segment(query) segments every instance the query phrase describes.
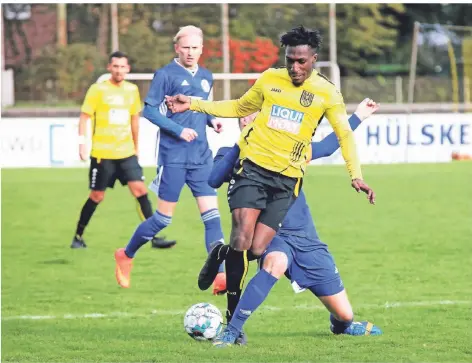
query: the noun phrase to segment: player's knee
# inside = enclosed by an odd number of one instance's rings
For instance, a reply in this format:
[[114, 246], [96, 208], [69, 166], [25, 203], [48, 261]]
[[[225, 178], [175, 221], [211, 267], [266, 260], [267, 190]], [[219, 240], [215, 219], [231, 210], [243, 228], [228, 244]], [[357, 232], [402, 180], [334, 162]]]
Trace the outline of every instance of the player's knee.
[[263, 269], [278, 279], [283, 276], [288, 266], [288, 258], [284, 253], [280, 252], [271, 252], [264, 258]]
[[89, 198], [93, 201], [98, 204], [98, 203], [102, 202], [105, 196], [105, 192], [103, 191], [91, 191]]
[[144, 183], [142, 182], [136, 182], [132, 184], [134, 185], [130, 185], [130, 182], [129, 184], [130, 190], [132, 194], [135, 198], [138, 198], [146, 194], [147, 194], [147, 189]]
[[162, 214], [157, 211], [146, 221], [149, 221], [152, 230], [155, 231], [161, 230], [165, 228], [171, 224], [172, 220], [172, 216], [167, 216]]
[[236, 250], [239, 251], [243, 251], [248, 250], [251, 248], [252, 240], [252, 234], [248, 233], [246, 233], [243, 231], [237, 230], [236, 232], [232, 234], [231, 241], [231, 247]]
[[350, 307], [345, 307], [341, 310], [337, 311], [334, 313], [333, 314], [338, 321], [342, 321], [346, 322], [351, 321], [353, 320], [354, 314], [351, 307], [349, 306]]
[[262, 256], [265, 251], [266, 248], [264, 247], [260, 247], [256, 246], [253, 244], [251, 248], [251, 252], [252, 251], [254, 255], [258, 256]]
[[248, 250], [251, 248], [253, 232], [246, 229], [244, 229], [242, 225], [238, 225], [234, 225], [231, 233], [231, 237], [230, 244], [232, 248], [239, 251]]

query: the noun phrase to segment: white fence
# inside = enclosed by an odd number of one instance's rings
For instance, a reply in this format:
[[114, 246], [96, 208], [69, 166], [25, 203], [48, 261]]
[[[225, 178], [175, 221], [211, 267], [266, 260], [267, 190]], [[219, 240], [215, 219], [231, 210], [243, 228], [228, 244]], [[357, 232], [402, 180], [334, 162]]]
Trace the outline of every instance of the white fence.
[[[419, 114], [375, 115], [362, 124], [355, 132], [360, 158], [363, 164], [375, 163], [446, 162], [451, 160], [451, 153], [458, 152], [472, 155], [472, 114], [451, 114]], [[78, 155], [77, 132], [78, 118], [2, 118], [0, 122], [0, 166], [5, 168], [12, 167], [75, 167], [89, 165], [80, 161]], [[156, 166], [156, 144], [158, 128], [143, 118], [140, 129], [140, 161], [143, 166]], [[215, 152], [219, 147], [233, 145], [239, 135], [238, 125], [235, 119], [224, 119], [225, 129], [221, 135], [208, 128], [208, 136], [211, 148]], [[314, 164], [343, 164], [339, 150], [331, 157], [315, 161]], [[333, 131], [325, 119], [313, 139], [317, 141]]]

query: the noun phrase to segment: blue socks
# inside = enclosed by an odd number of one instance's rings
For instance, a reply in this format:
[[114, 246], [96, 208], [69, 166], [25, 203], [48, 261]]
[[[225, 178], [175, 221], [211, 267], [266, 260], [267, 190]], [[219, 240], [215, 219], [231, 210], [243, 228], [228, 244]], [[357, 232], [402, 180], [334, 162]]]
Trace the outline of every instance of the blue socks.
[[353, 320], [346, 322], [337, 320], [333, 315], [334, 314], [330, 314], [330, 319], [331, 323], [333, 326], [332, 332], [335, 334], [340, 334], [342, 333], [351, 325], [352, 321]]
[[[201, 217], [205, 227], [205, 243], [208, 254], [211, 250], [211, 246], [214, 242], [219, 241], [224, 242], [224, 238], [221, 225], [220, 215], [218, 209], [211, 209], [201, 214]], [[224, 266], [222, 263], [219, 268], [218, 272], [224, 272]]]
[[236, 308], [233, 316], [227, 327], [236, 334], [239, 334], [244, 324], [249, 317], [264, 301], [272, 288], [278, 280], [278, 279], [273, 276], [263, 269], [261, 269], [249, 282]]
[[135, 254], [138, 250], [140, 248], [150, 240], [154, 238], [154, 236], [166, 227], [171, 223], [172, 217], [167, 216], [160, 213], [157, 210], [152, 216], [140, 224], [133, 235], [125, 249], [125, 253], [129, 258], [134, 258]]

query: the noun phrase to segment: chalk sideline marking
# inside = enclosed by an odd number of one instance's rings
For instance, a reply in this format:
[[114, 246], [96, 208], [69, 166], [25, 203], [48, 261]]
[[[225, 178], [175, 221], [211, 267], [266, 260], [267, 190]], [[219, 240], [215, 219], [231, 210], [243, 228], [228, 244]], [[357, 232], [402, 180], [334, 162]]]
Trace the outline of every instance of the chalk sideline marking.
[[[183, 310], [153, 310], [147, 313], [131, 313], [121, 312], [99, 313], [76, 314], [54, 315], [30, 315], [8, 316], [2, 316], [2, 321], [15, 320], [26, 320], [81, 319], [112, 318], [130, 318], [141, 317], [182, 315], [186, 312]], [[400, 308], [423, 307], [428, 307], [446, 305], [472, 305], [472, 301], [463, 301], [441, 300], [439, 301], [423, 301], [401, 302], [387, 302], [384, 304], [362, 304], [354, 307], [356, 310], [361, 309], [385, 309]], [[325, 307], [321, 305], [299, 305], [283, 307], [267, 306], [262, 305], [260, 311], [276, 312], [281, 311], [302, 310], [306, 311], [315, 310], [325, 310]]]

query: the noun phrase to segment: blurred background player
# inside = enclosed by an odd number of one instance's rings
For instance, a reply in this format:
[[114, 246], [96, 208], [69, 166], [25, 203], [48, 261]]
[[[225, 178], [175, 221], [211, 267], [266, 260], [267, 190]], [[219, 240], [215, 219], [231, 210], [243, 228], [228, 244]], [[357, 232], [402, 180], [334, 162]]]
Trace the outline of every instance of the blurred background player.
[[[203, 49], [203, 34], [200, 28], [193, 26], [185, 26], [179, 30], [174, 39], [174, 47], [178, 57], [162, 68], [156, 71], [148, 94], [146, 98], [143, 116], [160, 128], [160, 136], [157, 175], [150, 187], [158, 196], [157, 211], [153, 216], [138, 227], [127, 246], [116, 251], [115, 256], [117, 262], [116, 275], [118, 283], [123, 287], [129, 287], [132, 261], [138, 249], [159, 232], [170, 224], [183, 186], [187, 184], [196, 200], [205, 228], [205, 241], [208, 252], [212, 243], [223, 240], [221, 224], [216, 191], [208, 185], [208, 178], [213, 164], [212, 153], [209, 147], [206, 134], [207, 125], [212, 126], [217, 133], [222, 131], [222, 124], [213, 117], [190, 111], [180, 114], [173, 114], [166, 109], [165, 96], [181, 93], [200, 99], [208, 99], [213, 83], [213, 73], [197, 65]], [[226, 280], [222, 267], [214, 285], [214, 293], [225, 293]]]
[[[139, 91], [136, 85], [125, 81], [125, 76], [130, 70], [129, 60], [126, 54], [118, 51], [110, 54], [107, 69], [111, 75], [110, 79], [104, 82], [94, 84], [89, 88], [82, 106], [79, 122], [79, 149], [80, 159], [84, 161], [88, 158], [88, 154], [85, 143], [85, 134], [87, 121], [91, 118], [93, 125], [91, 160], [89, 175], [89, 182], [90, 194], [82, 209], [71, 248], [85, 248], [86, 244], [83, 238], [83, 233], [98, 205], [104, 198], [106, 188], [114, 188], [114, 184], [117, 178], [123, 185], [127, 185], [138, 203], [138, 214], [143, 219], [149, 218], [153, 214], [144, 180], [142, 169], [137, 160], [138, 150], [139, 120], [141, 105]], [[171, 246], [176, 242], [155, 238], [157, 244]]]
[[[225, 347], [234, 344], [246, 344], [246, 337], [242, 331], [243, 326], [246, 321], [263, 302], [278, 279], [285, 274], [292, 282], [292, 286], [297, 293], [309, 289], [330, 310], [331, 331], [335, 334], [362, 335], [380, 335], [382, 330], [367, 321], [359, 322], [353, 322], [353, 312], [333, 258], [326, 245], [319, 239], [303, 190], [300, 195], [290, 208], [279, 230], [261, 259], [262, 268], [250, 281], [236, 308], [234, 315], [228, 325], [212, 343], [217, 347]], [[231, 171], [237, 160], [239, 153], [239, 148], [236, 144], [233, 148], [220, 148], [215, 159], [215, 165], [208, 183], [217, 189], [222, 183], [231, 179]], [[340, 147], [335, 134], [332, 133], [319, 142], [312, 142], [307, 157], [308, 161], [332, 155]], [[379, 106], [370, 99], [365, 99], [357, 108], [354, 114], [350, 117], [349, 122], [354, 131], [362, 122], [377, 111]], [[244, 128], [250, 122], [252, 117], [240, 119], [240, 128]]]
[[243, 130], [238, 143], [240, 150], [240, 165], [236, 169], [228, 191], [228, 201], [232, 215], [232, 231], [229, 245], [220, 245], [212, 250], [199, 277], [199, 286], [207, 288], [212, 281], [206, 272], [219, 266], [224, 258], [226, 262], [228, 301], [227, 319], [229, 320], [240, 297], [249, 260], [261, 256], [276, 233], [291, 204], [297, 196], [301, 186], [306, 164], [306, 153], [312, 137], [321, 119], [326, 116], [339, 140], [340, 147], [350, 175], [352, 185], [357, 191], [362, 190], [372, 198], [373, 192], [363, 180], [353, 133], [350, 127], [342, 95], [330, 81], [313, 69], [321, 42], [319, 31], [313, 31], [300, 26], [282, 35], [281, 44], [285, 48], [286, 68], [271, 68], [264, 72], [251, 88], [240, 99], [215, 102], [196, 100], [182, 94], [167, 98], [167, 105], [174, 112], [182, 112], [190, 109], [220, 117], [243, 117], [261, 111], [250, 125]]

